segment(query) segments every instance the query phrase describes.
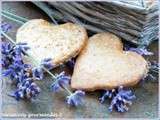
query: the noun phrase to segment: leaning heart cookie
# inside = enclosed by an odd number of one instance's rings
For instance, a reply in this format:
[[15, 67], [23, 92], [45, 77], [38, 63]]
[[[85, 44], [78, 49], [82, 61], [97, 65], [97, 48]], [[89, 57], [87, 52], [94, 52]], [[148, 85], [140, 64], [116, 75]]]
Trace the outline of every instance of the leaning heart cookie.
[[40, 19], [35, 19], [27, 22], [18, 29], [17, 36], [17, 42], [26, 42], [31, 47], [30, 53], [37, 61], [40, 61], [46, 58], [52, 58], [53, 60], [53, 64], [56, 66], [60, 64], [77, 55], [80, 51], [85, 45], [86, 44], [86, 40], [88, 39], [86, 30], [82, 27], [81, 26], [70, 23], [68, 23], [60, 25], [54, 25], [44, 20]]
[[110, 89], [115, 88], [119, 86], [132, 86], [138, 83], [140, 79], [146, 75], [148, 71], [148, 66], [146, 61], [143, 57], [136, 53], [135, 52], [123, 51], [123, 46], [121, 40], [116, 36], [110, 33], [101, 33], [95, 35], [89, 39], [87, 44], [78, 57], [76, 62], [73, 74], [71, 81], [71, 87], [74, 89], [79, 89], [89, 91], [93, 91], [99, 89]]

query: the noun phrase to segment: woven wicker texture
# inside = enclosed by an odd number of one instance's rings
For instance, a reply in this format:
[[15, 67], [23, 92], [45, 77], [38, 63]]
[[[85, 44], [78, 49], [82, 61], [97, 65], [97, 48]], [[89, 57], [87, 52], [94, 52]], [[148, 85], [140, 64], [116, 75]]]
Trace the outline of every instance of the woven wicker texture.
[[109, 0], [105, 2], [34, 2], [35, 6], [36, 5], [40, 8], [54, 21], [73, 22], [79, 24], [83, 26], [90, 31], [94, 33], [100, 32], [107, 31], [111, 32], [119, 36], [125, 40], [130, 41], [133, 43], [141, 45], [149, 45], [152, 41], [157, 39], [158, 37], [158, 1], [154, 0]]

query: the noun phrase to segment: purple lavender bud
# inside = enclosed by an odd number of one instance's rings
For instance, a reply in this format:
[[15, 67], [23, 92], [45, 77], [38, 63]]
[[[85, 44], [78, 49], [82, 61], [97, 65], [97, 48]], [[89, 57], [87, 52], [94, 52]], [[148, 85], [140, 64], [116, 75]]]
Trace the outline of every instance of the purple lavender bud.
[[18, 73], [23, 71], [23, 63], [11, 63], [13, 64], [9, 66], [9, 68], [14, 70], [15, 73]]
[[33, 68], [32, 71], [33, 78], [36, 80], [42, 80], [44, 75], [43, 74], [43, 69], [40, 67], [36, 68]]
[[3, 22], [1, 24], [1, 30], [5, 32], [9, 32], [7, 31], [13, 27], [9, 24], [4, 22]]
[[118, 91], [117, 95], [113, 98], [112, 102], [110, 103], [115, 102], [113, 100], [115, 100], [116, 98], [117, 102], [115, 103], [113, 103], [113, 104], [116, 110], [117, 108], [118, 112], [124, 112], [128, 110], [129, 109], [125, 106], [127, 105], [131, 105], [132, 101], [135, 99], [135, 95], [133, 95], [133, 94], [130, 90], [128, 91], [129, 90], [118, 89]]
[[33, 65], [27, 64], [24, 63], [23, 66], [24, 71], [28, 72], [28, 70], [31, 70], [32, 66]]
[[[1, 31], [5, 32], [5, 33], [9, 31], [12, 27], [10, 24], [3, 22], [1, 24]], [[1, 37], [2, 39], [2, 36]]]
[[59, 85], [57, 81], [55, 84], [54, 82], [51, 86], [51, 90], [54, 92], [57, 92], [61, 90], [59, 89], [62, 89], [60, 85]]
[[12, 96], [16, 98], [16, 100], [25, 99], [23, 98], [30, 99], [35, 99], [38, 95], [40, 92], [40, 88], [36, 85], [37, 84], [30, 80], [26, 80], [28, 81], [24, 81], [24, 82], [19, 84], [18, 87], [18, 88], [14, 93]]
[[2, 57], [0, 61], [0, 63], [3, 68], [7, 68], [10, 64], [10, 59], [9, 59], [5, 56], [2, 55]]
[[15, 49], [15, 53], [19, 55], [27, 55], [27, 53], [26, 53], [28, 49], [29, 51], [30, 47], [26, 44], [28, 43], [17, 43]]
[[108, 108], [109, 112], [112, 112], [113, 108], [113, 106], [109, 106]]
[[141, 55], [153, 55], [153, 53], [148, 51], [147, 49], [143, 48], [129, 48], [129, 51], [132, 51], [137, 53]]
[[47, 58], [45, 59], [41, 62], [41, 64], [42, 66], [49, 70], [53, 69], [54, 68], [53, 61], [51, 58]]
[[131, 90], [125, 90], [122, 89], [118, 90], [118, 95], [127, 100], [132, 100], [136, 98], [134, 94], [133, 94]]
[[13, 54], [13, 47], [10, 43], [4, 42], [2, 42], [1, 47], [1, 56], [2, 54], [1, 60], [1, 64], [3, 68], [7, 68], [9, 65], [10, 64], [11, 64], [13, 57], [12, 52]]
[[10, 75], [11, 73], [12, 75], [13, 69], [8, 69], [3, 71], [2, 70], [2, 75], [6, 77]]
[[13, 96], [13, 98], [14, 96], [16, 100], [19, 101], [21, 97], [22, 99], [23, 96], [22, 95], [23, 93], [22, 92], [17, 90], [17, 92], [16, 90]]
[[67, 98], [67, 104], [69, 104], [69, 105], [77, 107], [77, 106], [82, 105], [83, 101], [82, 103], [82, 99], [85, 95], [85, 92], [81, 91], [82, 90], [78, 90], [76, 91], [72, 94], [69, 96], [67, 96], [66, 100]]
[[13, 50], [13, 46], [9, 43], [5, 42], [2, 42], [1, 45], [1, 53], [5, 55], [9, 55], [12, 50]]
[[21, 55], [17, 55], [13, 56], [13, 59], [14, 63], [21, 64], [23, 64], [23, 60]]
[[112, 95], [113, 97], [115, 93], [115, 89], [111, 89], [113, 90], [106, 90], [102, 97], [100, 98], [99, 99], [101, 103], [104, 103], [107, 98], [112, 98]]
[[16, 63], [11, 65], [8, 67], [9, 68], [5, 70], [1, 73], [5, 76], [11, 75], [15, 76], [18, 72], [22, 72], [21, 71], [22, 66]]
[[75, 65], [75, 58], [73, 58], [69, 60], [66, 64], [67, 66], [73, 70]]
[[125, 112], [125, 110], [122, 104], [123, 103], [118, 103], [120, 104], [115, 104], [115, 107], [117, 111], [123, 113], [121, 112]]
[[20, 72], [22, 73], [19, 73], [17, 80], [17, 81], [21, 83], [28, 80], [29, 80], [33, 79], [28, 76], [30, 75], [25, 72]]
[[99, 97], [100, 102], [103, 103], [104, 103], [104, 102], [107, 98], [109, 94], [109, 91], [106, 91], [100, 99]]
[[57, 92], [63, 88], [64, 86], [68, 85], [71, 78], [70, 77], [70, 76], [65, 75], [65, 72], [64, 71], [62, 72], [58, 75], [56, 77], [56, 81], [52, 83], [54, 84], [51, 85], [51, 88], [53, 92]]

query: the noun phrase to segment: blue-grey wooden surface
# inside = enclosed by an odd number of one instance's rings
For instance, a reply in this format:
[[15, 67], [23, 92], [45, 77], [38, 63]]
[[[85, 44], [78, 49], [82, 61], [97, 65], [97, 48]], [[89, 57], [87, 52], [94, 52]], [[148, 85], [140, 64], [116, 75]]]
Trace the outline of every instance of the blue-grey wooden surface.
[[[3, 114], [20, 114], [18, 113], [33, 114], [46, 113], [50, 114], [51, 113], [55, 113], [64, 118], [148, 118], [157, 117], [158, 113], [158, 84], [156, 83], [147, 83], [142, 86], [138, 86], [134, 88], [137, 98], [127, 113], [122, 114], [115, 112], [109, 113], [107, 109], [109, 105], [109, 101], [103, 104], [99, 104], [98, 97], [100, 97], [100, 92], [95, 92], [87, 93], [86, 97], [85, 98], [85, 105], [82, 107], [78, 108], [78, 109], [67, 106], [64, 101], [65, 101], [65, 93], [61, 92], [56, 94], [53, 94], [50, 90], [50, 86], [52, 82], [52, 81], [46, 74], [46, 78], [42, 81], [38, 83], [40, 86], [42, 90], [37, 101], [32, 102], [22, 101], [17, 101], [13, 98], [7, 96], [7, 93], [14, 89], [14, 86], [11, 86], [8, 80], [3, 79], [3, 86], [2, 90], [3, 96], [2, 98], [3, 104], [2, 106]], [[2, 8], [3, 10], [7, 10], [14, 13], [27, 18], [29, 19], [38, 18], [43, 18], [47, 20], [49, 20], [49, 19], [45, 14], [30, 3], [18, 2], [3, 2], [2, 4]], [[1, 18], [4, 20], [11, 24], [12, 24], [12, 29], [9, 33], [10, 36], [15, 39], [15, 37], [17, 29], [20, 25], [19, 25], [14, 22]], [[156, 60], [158, 55], [158, 47], [157, 42], [154, 42], [150, 47], [153, 52], [154, 50], [155, 56], [150, 58]], [[60, 71], [60, 69], [56, 70], [54, 71]], [[61, 70], [63, 69], [62, 67]]]

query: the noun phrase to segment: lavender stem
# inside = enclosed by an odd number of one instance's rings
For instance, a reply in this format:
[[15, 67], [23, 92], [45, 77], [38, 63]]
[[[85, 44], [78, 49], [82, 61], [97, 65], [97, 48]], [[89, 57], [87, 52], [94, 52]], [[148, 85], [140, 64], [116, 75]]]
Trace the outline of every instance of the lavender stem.
[[19, 19], [20, 21], [24, 21], [25, 22], [29, 21], [29, 20], [23, 17], [19, 16], [16, 15], [10, 12], [3, 10], [2, 9], [2, 13], [7, 15], [5, 16], [8, 16], [9, 15], [14, 17], [14, 19]]
[[13, 21], [17, 22], [21, 24], [23, 24], [25, 23], [19, 20], [8, 16], [2, 13], [2, 17], [3, 16]]
[[62, 86], [63, 89], [67, 91], [66, 92], [70, 95], [73, 93], [67, 88], [68, 87]]

